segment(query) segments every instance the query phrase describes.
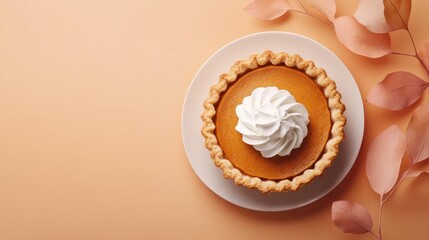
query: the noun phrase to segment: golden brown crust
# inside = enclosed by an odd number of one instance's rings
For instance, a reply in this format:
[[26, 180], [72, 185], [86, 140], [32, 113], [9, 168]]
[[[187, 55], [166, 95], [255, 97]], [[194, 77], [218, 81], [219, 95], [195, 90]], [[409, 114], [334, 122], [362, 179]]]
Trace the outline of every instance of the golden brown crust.
[[[295, 191], [312, 180], [316, 177], [322, 175], [326, 168], [330, 166], [338, 154], [339, 149], [339, 145], [344, 138], [344, 127], [346, 123], [346, 119], [343, 114], [345, 108], [341, 101], [341, 94], [337, 91], [335, 82], [328, 77], [324, 69], [315, 67], [314, 63], [303, 59], [298, 55], [290, 55], [286, 53], [274, 53], [270, 51], [265, 51], [264, 53], [251, 55], [247, 60], [237, 61], [230, 69], [229, 73], [225, 73], [220, 75], [218, 83], [211, 87], [208, 98], [203, 102], [204, 110], [201, 116], [203, 122], [203, 126], [201, 132], [205, 139], [205, 146], [210, 151], [210, 155], [216, 166], [222, 169], [224, 177], [228, 179], [233, 179], [236, 184], [244, 186], [248, 188], [255, 188], [264, 193], [272, 192]], [[325, 150], [320, 159], [316, 161], [314, 168], [305, 170], [301, 175], [296, 176], [291, 179], [286, 179], [278, 181], [267, 180], [263, 180], [257, 177], [249, 176], [241, 172], [227, 159], [225, 159], [221, 148], [214, 133], [215, 125], [213, 120], [216, 113], [215, 106], [219, 99], [222, 92], [226, 90], [229, 84], [235, 81], [239, 75], [244, 74], [246, 71], [270, 64], [276, 65], [283, 64], [288, 67], [300, 69], [313, 79], [318, 86], [320, 86], [328, 102], [328, 106], [331, 112], [331, 120], [332, 122], [331, 135], [325, 146]]]

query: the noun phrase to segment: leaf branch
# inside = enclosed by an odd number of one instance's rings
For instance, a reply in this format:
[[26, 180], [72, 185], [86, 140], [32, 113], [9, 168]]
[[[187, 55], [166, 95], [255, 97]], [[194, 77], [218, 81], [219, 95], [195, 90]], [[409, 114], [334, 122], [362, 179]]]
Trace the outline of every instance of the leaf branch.
[[383, 198], [384, 195], [380, 195], [379, 207], [378, 222], [378, 236], [380, 240], [382, 239], [382, 212], [384, 203]]
[[[370, 1], [362, 1], [355, 16], [341, 16], [335, 19], [335, 1], [327, 0], [322, 2], [314, 0], [304, 2], [297, 0], [300, 6], [291, 9], [287, 0], [254, 0], [248, 7], [248, 12], [264, 20], [272, 20], [290, 11], [310, 16], [328, 25], [333, 28], [339, 41], [350, 50], [358, 55], [373, 58], [383, 57], [389, 54], [416, 58], [429, 76], [429, 39], [426, 40], [417, 48], [415, 40], [408, 26], [408, 21], [411, 10], [411, 0], [398, 1], [397, 7], [392, 0], [383, 1], [383, 5], [369, 5]], [[429, 131], [422, 129], [429, 129], [429, 106], [424, 106], [414, 111], [413, 116], [418, 114], [414, 123], [412, 118], [407, 129], [406, 139], [398, 127], [393, 125], [387, 129], [371, 144], [367, 158], [367, 176], [373, 190], [379, 194], [378, 233], [372, 231], [373, 225], [371, 216], [366, 208], [358, 204], [347, 201], [337, 201], [332, 204], [332, 219], [334, 224], [344, 232], [357, 234], [370, 233], [377, 239], [382, 240], [382, 216], [385, 203], [397, 189], [404, 179], [410, 176], [419, 176], [412, 169], [417, 163], [429, 158], [428, 150], [423, 153], [423, 149], [429, 148]], [[404, 109], [419, 100], [429, 86], [429, 82], [409, 72], [397, 71], [389, 74], [373, 88], [367, 98], [368, 102], [387, 109], [394, 110]], [[412, 45], [414, 53], [399, 52], [391, 49], [390, 31], [404, 29], [407, 33]], [[411, 156], [411, 163], [398, 180], [401, 164], [407, 151]], [[380, 14], [384, 14], [384, 21], [380, 21], [380, 15], [368, 14], [365, 9]], [[420, 121], [422, 116], [424, 122]]]
[[399, 180], [394, 186], [390, 192], [386, 193], [386, 196], [383, 198], [382, 196], [381, 202], [381, 206], [385, 203], [396, 190], [398, 187], [403, 181], [407, 176], [408, 174], [412, 169], [414, 165], [413, 163], [409, 168], [404, 171], [406, 172], [404, 172]]

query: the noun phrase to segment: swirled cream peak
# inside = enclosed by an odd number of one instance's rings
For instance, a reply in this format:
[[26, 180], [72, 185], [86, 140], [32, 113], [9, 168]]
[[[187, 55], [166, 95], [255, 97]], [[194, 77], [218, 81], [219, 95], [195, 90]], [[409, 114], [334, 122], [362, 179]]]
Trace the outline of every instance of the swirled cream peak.
[[253, 146], [256, 150], [260, 151], [263, 157], [268, 158], [273, 157], [277, 155], [281, 156], [285, 156], [290, 154], [292, 150], [299, 147], [308, 133], [307, 125], [309, 122], [309, 115], [304, 105], [296, 102], [295, 98], [286, 90], [280, 90], [276, 87], [262, 87], [254, 90], [251, 95], [244, 98], [242, 103], [236, 107], [236, 113], [239, 119], [235, 129], [242, 134], [242, 139], [245, 143]]

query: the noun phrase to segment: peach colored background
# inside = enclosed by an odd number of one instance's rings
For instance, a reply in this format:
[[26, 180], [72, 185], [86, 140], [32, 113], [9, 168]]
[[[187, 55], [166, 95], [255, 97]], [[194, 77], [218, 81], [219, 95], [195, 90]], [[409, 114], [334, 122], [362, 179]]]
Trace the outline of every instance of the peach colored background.
[[[248, 15], [242, 9], [250, 0], [185, 1], [89, 0], [62, 1], [52, 0], [27, 1], [15, 0], [0, 0], [0, 239], [10, 240], [33, 239], [241, 239], [373, 239], [370, 235], [357, 236], [340, 232], [330, 221], [330, 208], [333, 201], [343, 199], [355, 201], [366, 206], [377, 217], [378, 197], [370, 188], [365, 176], [365, 157], [369, 144], [374, 137], [392, 123], [398, 123], [404, 129], [414, 108], [399, 112], [384, 111], [365, 102], [366, 121], [365, 134], [361, 152], [353, 169], [339, 187], [314, 204], [287, 212], [265, 213], [246, 210], [226, 202], [209, 190], [198, 178], [188, 162], [182, 145], [180, 127], [182, 105], [187, 88], [197, 70], [210, 55], [230, 41], [251, 33], [270, 30], [289, 31], [307, 36], [327, 46], [343, 60], [355, 77], [364, 98], [375, 83], [392, 71], [407, 70], [425, 78], [424, 73], [414, 59], [398, 56], [390, 56], [375, 60], [357, 56], [347, 50], [337, 41], [333, 30], [326, 25], [310, 17], [293, 13], [272, 22], [263, 22]], [[429, 208], [428, 176], [424, 176], [414, 180], [406, 180], [386, 205], [383, 214], [384, 239], [426, 239]], [[429, 37], [426, 18], [429, 1], [413, 1], [410, 29], [417, 43]], [[353, 14], [359, 1], [338, 1], [337, 16]], [[395, 49], [412, 50], [405, 34], [397, 33], [394, 37]], [[429, 101], [427, 92], [423, 101]]]

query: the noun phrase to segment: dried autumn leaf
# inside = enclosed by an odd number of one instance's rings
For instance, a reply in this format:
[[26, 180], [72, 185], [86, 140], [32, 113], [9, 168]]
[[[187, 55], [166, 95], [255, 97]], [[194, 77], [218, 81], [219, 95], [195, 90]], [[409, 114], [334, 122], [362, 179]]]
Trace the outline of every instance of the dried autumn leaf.
[[418, 55], [419, 57], [422, 61], [427, 71], [429, 72], [429, 39], [425, 39], [419, 46], [418, 51]]
[[406, 130], [406, 143], [407, 149], [410, 155], [410, 160], [412, 164], [418, 163], [425, 160], [429, 158], [429, 104], [425, 104], [416, 109], [412, 116], [409, 124]]
[[254, 0], [245, 7], [244, 10], [250, 14], [260, 19], [265, 20], [272, 20], [277, 18], [281, 16], [286, 13], [289, 9], [289, 7], [286, 1], [284, 0]]
[[336, 4], [335, 0], [300, 0], [301, 5], [306, 12], [313, 16], [328, 20], [331, 22], [333, 22], [335, 18], [336, 8]]
[[429, 83], [423, 80], [415, 75], [411, 73], [402, 71], [398, 71], [389, 74], [371, 90], [367, 98], [368, 102], [383, 108], [391, 110], [400, 110], [405, 108], [409, 106], [421, 98], [425, 90], [425, 89], [429, 87]]
[[396, 182], [398, 178], [401, 162], [406, 150], [406, 145], [404, 135], [398, 127], [397, 125], [392, 125], [375, 138], [370, 145], [367, 155], [366, 166], [366, 171], [367, 177], [371, 186], [374, 191], [382, 196], [384, 194], [390, 191]]
[[357, 9], [354, 15], [357, 21], [366, 27], [370, 31], [376, 33], [386, 33], [390, 31], [390, 27], [384, 15], [384, 7], [383, 0], [361, 0]]
[[368, 57], [372, 58], [376, 58], [384, 56], [391, 53], [391, 43], [389, 34], [385, 33], [381, 34], [371, 32], [367, 29], [361, 24], [353, 17], [349, 16], [342, 16], [334, 20], [334, 25], [336, 34], [339, 41], [343, 44], [350, 50], [357, 54]]
[[333, 223], [341, 230], [346, 233], [362, 234], [363, 233], [371, 232], [373, 224], [372, 218], [369, 212], [366, 208], [361, 205], [348, 201], [341, 200], [343, 201], [337, 201], [333, 202], [331, 215]]
[[408, 29], [408, 23], [411, 11], [411, 0], [383, 0], [384, 6], [384, 14], [391, 31], [397, 30], [400, 29]]

